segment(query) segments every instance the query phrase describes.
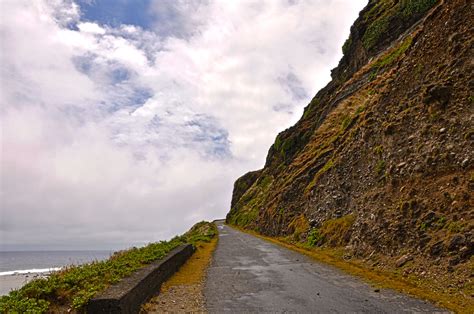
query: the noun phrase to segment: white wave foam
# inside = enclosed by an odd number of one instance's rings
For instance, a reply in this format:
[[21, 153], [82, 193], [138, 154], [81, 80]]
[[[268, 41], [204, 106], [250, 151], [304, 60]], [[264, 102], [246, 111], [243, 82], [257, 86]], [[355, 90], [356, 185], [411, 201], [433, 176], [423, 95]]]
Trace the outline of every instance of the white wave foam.
[[0, 272], [0, 276], [14, 275], [17, 274], [28, 274], [43, 273], [47, 273], [61, 270], [61, 267], [55, 267], [53, 268], [36, 269], [18, 270], [8, 271]]

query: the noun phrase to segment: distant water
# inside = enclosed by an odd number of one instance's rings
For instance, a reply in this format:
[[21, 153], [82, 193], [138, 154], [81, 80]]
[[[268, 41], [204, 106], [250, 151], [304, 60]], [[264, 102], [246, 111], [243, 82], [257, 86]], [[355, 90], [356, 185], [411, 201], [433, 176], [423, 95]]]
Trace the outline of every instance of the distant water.
[[0, 250], [0, 276], [11, 275], [15, 273], [41, 273], [48, 272], [52, 270], [58, 270], [62, 267], [70, 265], [77, 265], [99, 260], [103, 260], [109, 258], [113, 252], [111, 251], [21, 251], [1, 252]]

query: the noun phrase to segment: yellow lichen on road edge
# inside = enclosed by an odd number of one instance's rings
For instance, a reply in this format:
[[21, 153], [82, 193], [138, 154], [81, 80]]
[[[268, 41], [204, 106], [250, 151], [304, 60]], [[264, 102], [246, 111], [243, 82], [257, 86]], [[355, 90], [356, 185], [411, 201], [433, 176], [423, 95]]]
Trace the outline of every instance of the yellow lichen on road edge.
[[158, 295], [152, 298], [149, 302], [142, 306], [142, 313], [184, 312], [201, 313], [206, 313], [203, 290], [207, 267], [209, 266], [214, 251], [218, 241], [218, 237], [216, 236], [208, 242], [198, 242], [196, 245], [196, 251], [182, 267], [169, 279], [163, 284]]
[[349, 260], [344, 260], [342, 251], [341, 249], [319, 248], [309, 248], [289, 242], [286, 238], [277, 238], [265, 236], [254, 231], [248, 230], [232, 225], [227, 224], [228, 226], [240, 231], [257, 237], [267, 241], [308, 256], [318, 261], [335, 267], [345, 272], [358, 277], [370, 284], [379, 288], [393, 289], [411, 296], [430, 301], [434, 304], [452, 311], [456, 313], [474, 313], [474, 308], [471, 302], [463, 298], [447, 294], [440, 294], [426, 289], [426, 287], [421, 287], [414, 282], [397, 274], [387, 271], [371, 268], [360, 260], [355, 259]]
[[211, 260], [212, 255], [216, 247], [218, 238], [214, 237], [209, 243], [201, 242], [197, 245], [196, 251], [186, 263], [181, 267], [179, 271], [174, 274], [170, 279], [163, 284], [162, 291], [166, 291], [168, 289], [173, 286], [185, 284], [192, 284], [201, 283], [205, 278], [207, 268]]

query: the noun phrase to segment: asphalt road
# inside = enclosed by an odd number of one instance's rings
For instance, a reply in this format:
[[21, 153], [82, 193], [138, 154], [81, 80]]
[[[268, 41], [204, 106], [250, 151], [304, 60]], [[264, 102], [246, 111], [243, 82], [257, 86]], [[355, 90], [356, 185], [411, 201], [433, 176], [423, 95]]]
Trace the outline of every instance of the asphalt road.
[[444, 311], [426, 302], [405, 296], [390, 290], [383, 289], [379, 292], [375, 292], [373, 287], [332, 267], [318, 263], [311, 258], [218, 223], [219, 231], [219, 242], [209, 269], [204, 291], [207, 307], [210, 313], [235, 312], [249, 312], [332, 313], [397, 313], [442, 312]]

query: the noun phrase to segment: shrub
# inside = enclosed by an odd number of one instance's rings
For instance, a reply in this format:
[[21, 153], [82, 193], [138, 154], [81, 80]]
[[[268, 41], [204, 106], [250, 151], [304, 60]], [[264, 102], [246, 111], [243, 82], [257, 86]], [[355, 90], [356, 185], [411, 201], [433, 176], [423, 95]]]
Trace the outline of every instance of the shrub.
[[389, 18], [386, 16], [376, 20], [372, 23], [369, 25], [362, 38], [362, 41], [365, 49], [370, 50], [374, 47], [381, 37], [387, 30], [389, 25]]
[[[424, 14], [436, 4], [440, 0], [401, 0], [398, 4], [394, 5], [387, 2], [381, 2], [370, 10], [366, 15], [364, 19], [366, 22], [370, 23], [367, 28], [362, 38], [362, 41], [365, 49], [369, 50], [373, 49], [379, 41], [387, 32], [391, 21], [398, 17], [404, 22], [409, 22], [413, 16], [418, 16]], [[372, 19], [376, 19], [375, 20], [371, 22]], [[377, 16], [382, 14], [382, 16]]]
[[400, 12], [403, 17], [408, 18], [409, 18], [415, 15], [423, 14], [425, 13], [435, 5], [438, 1], [439, 0], [405, 0], [400, 3]]
[[320, 233], [320, 231], [316, 228], [310, 230], [307, 240], [307, 245], [311, 247], [312, 247], [318, 244], [323, 241], [323, 237]]
[[352, 38], [350, 35], [349, 37], [344, 43], [342, 47], [342, 51], [344, 56], [348, 55], [349, 50], [352, 44]]

